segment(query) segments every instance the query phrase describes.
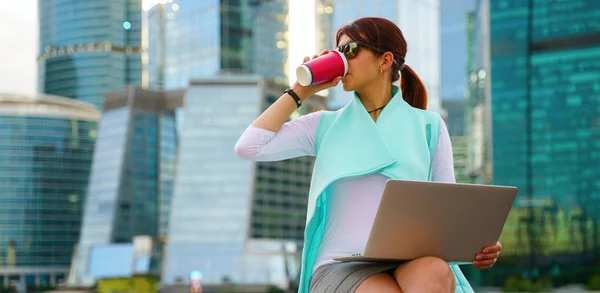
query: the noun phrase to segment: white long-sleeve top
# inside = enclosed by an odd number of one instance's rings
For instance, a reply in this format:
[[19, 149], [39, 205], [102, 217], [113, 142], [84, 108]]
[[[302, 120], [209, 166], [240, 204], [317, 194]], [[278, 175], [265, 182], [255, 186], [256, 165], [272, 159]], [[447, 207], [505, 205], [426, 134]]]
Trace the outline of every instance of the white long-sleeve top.
[[[317, 269], [321, 265], [334, 262], [332, 258], [337, 256], [355, 253], [364, 251], [368, 238], [382, 195], [385, 184], [388, 178], [380, 174], [372, 174], [363, 177], [341, 179], [332, 183], [328, 207], [325, 232], [316, 263], [312, 270]], [[296, 119], [286, 122], [278, 132], [274, 132], [250, 126], [245, 131], [239, 139], [235, 147], [236, 154], [242, 158], [257, 161], [277, 161], [302, 156], [315, 156], [314, 145], [317, 127], [320, 119], [320, 112], [315, 112]], [[451, 141], [445, 124], [442, 120], [437, 148], [432, 161], [432, 181], [455, 182]]]

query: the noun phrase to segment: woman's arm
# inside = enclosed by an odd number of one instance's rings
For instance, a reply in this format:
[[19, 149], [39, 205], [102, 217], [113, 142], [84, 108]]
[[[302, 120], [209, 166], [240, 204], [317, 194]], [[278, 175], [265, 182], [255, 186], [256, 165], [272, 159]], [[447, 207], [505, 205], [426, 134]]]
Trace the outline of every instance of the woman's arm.
[[314, 156], [314, 142], [317, 128], [320, 118], [320, 112], [314, 112], [284, 123], [281, 127], [278, 132], [275, 132], [253, 126], [249, 126], [242, 135], [235, 146], [235, 151], [238, 156], [244, 159], [256, 161], [274, 161], [287, 159], [302, 156]]
[[[284, 93], [251, 124], [251, 126], [273, 132], [277, 132], [297, 108], [297, 104], [291, 95], [287, 93]], [[303, 101], [309, 96], [313, 94], [309, 92], [307, 88], [303, 87], [296, 83], [291, 89], [297, 94], [301, 101]]]
[[456, 183], [455, 178], [453, 156], [452, 146], [450, 138], [447, 127], [444, 121], [441, 121], [440, 126], [440, 131], [439, 138], [437, 146], [432, 162], [432, 181], [445, 182]]
[[[248, 127], [239, 139], [235, 147], [236, 154], [245, 159], [259, 161], [271, 161], [287, 159], [304, 155], [314, 155], [313, 145], [317, 125], [320, 118], [320, 113], [311, 114], [286, 122], [290, 116], [297, 108], [296, 100], [289, 94], [284, 93]], [[339, 77], [332, 81], [305, 87], [296, 82], [291, 88], [302, 101], [320, 91], [337, 85], [342, 78]], [[305, 57], [304, 62], [310, 61], [310, 57]], [[329, 51], [324, 51], [320, 54], [325, 54]], [[317, 54], [313, 58], [318, 58]]]

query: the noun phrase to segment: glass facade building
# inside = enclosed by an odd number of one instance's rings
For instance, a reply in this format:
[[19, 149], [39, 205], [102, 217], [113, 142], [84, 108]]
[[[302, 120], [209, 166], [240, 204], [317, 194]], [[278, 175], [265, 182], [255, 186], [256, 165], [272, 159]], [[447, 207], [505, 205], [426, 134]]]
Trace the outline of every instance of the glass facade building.
[[[281, 161], [269, 162], [256, 162], [254, 172], [255, 172], [254, 183], [250, 236], [257, 239], [275, 239], [287, 241], [296, 244], [299, 249], [303, 246], [304, 230], [306, 222], [307, 198], [310, 186], [314, 161], [313, 157], [299, 157]], [[325, 97], [315, 95], [304, 102], [302, 107], [297, 110], [291, 118], [326, 109]], [[264, 91], [265, 94], [261, 113], [279, 98], [286, 86], [269, 82]]]
[[[225, 76], [193, 81], [186, 93], [185, 116], [181, 138], [166, 253], [163, 268], [162, 279], [165, 284], [174, 284], [181, 280], [185, 282], [190, 271], [195, 270], [203, 271], [203, 284], [218, 285], [228, 280], [238, 284], [278, 285], [297, 278], [306, 212], [306, 203], [312, 170], [313, 158], [305, 157], [277, 162], [253, 162], [241, 159], [234, 153], [234, 146], [242, 133], [260, 113], [278, 97], [285, 86], [264, 80], [256, 76]], [[313, 97], [311, 102], [306, 102], [294, 116], [324, 109], [324, 97]], [[245, 104], [237, 101], [242, 94], [245, 98]]]
[[477, 75], [491, 80], [491, 96], [493, 159], [493, 184], [519, 186], [518, 197], [502, 236], [504, 246], [501, 261], [495, 268], [482, 274], [482, 284], [501, 285], [508, 278], [542, 280], [559, 285], [570, 283], [588, 283], [600, 270], [600, 85], [600, 2], [593, 0], [554, 1], [530, 0], [489, 1], [481, 2], [478, 18], [486, 21], [479, 22], [489, 33], [489, 67]]
[[288, 26], [286, 22], [286, 17], [288, 14], [288, 8], [287, 1], [280, 0], [278, 1], [265, 1], [255, 9], [255, 16], [252, 22], [252, 60], [251, 68], [254, 73], [263, 75], [265, 79], [285, 83], [287, 82], [287, 67], [285, 66], [288, 58], [288, 45], [287, 36]]
[[[333, 8], [332, 34], [334, 38], [337, 29], [361, 17], [367, 17], [374, 16], [386, 18], [397, 24], [402, 31], [408, 45], [408, 50], [405, 63], [414, 69], [426, 86], [429, 98], [428, 109], [441, 113], [440, 83], [441, 63], [440, 0], [398, 0], [394, 1], [382, 0], [332, 0], [331, 4]], [[337, 108], [346, 104], [352, 96], [340, 88], [334, 88], [333, 93], [332, 107]]]
[[[165, 259], [163, 264], [162, 283], [173, 284], [180, 280], [187, 280], [191, 270], [202, 270], [204, 284], [219, 284], [226, 276], [237, 283], [242, 280], [240, 276], [244, 257], [244, 244], [247, 237], [248, 220], [250, 216], [251, 197], [253, 177], [253, 163], [239, 159], [233, 151], [233, 147], [244, 129], [255, 119], [262, 100], [258, 79], [242, 80], [232, 77], [222, 81], [214, 80], [203, 84], [194, 82], [186, 92], [185, 101], [183, 131], [181, 136], [172, 207]], [[238, 98], [243, 95], [245, 102], [239, 103]]]
[[441, 83], [441, 98], [444, 104], [448, 100], [458, 99], [462, 100], [466, 98], [468, 86], [466, 86], [467, 78], [465, 74], [465, 66], [468, 56], [465, 52], [468, 43], [467, 38], [468, 29], [466, 27], [468, 22], [465, 19], [465, 14], [475, 9], [475, 0], [465, 0], [463, 1], [440, 1], [441, 17]]
[[54, 94], [89, 102], [102, 109], [103, 96], [107, 91], [120, 89], [130, 85], [142, 85], [142, 75], [141, 45], [142, 37], [142, 11], [141, 0], [82, 1], [74, 0], [39, 0], [39, 50], [38, 63], [39, 67], [38, 90], [45, 93]]
[[97, 126], [100, 114], [93, 105], [55, 96], [26, 96], [0, 95], [0, 286], [7, 286], [13, 283], [30, 285], [37, 284], [53, 285], [63, 281], [68, 271], [74, 248], [78, 240], [81, 223], [81, 217], [86, 196]]
[[443, 107], [448, 116], [444, 119], [447, 123], [447, 128], [450, 136], [463, 136], [465, 133], [465, 112], [466, 104], [464, 99], [449, 99], [444, 101], [443, 102]]
[[165, 10], [168, 4], [159, 3], [150, 8], [144, 15], [144, 24], [147, 43], [146, 45], [147, 55], [146, 70], [148, 77], [148, 88], [151, 90], [160, 90], [164, 88], [164, 70], [166, 53], [165, 48], [166, 41], [165, 20], [166, 15]]
[[173, 184], [177, 137], [176, 132], [175, 109], [182, 106], [182, 92], [167, 93], [147, 91], [132, 87], [120, 91], [108, 93], [105, 98], [103, 115], [99, 125], [98, 138], [91, 171], [90, 182], [79, 243], [72, 276], [69, 281], [74, 284], [93, 284], [93, 279], [87, 275], [90, 249], [94, 246], [115, 243], [130, 243], [135, 236], [148, 236], [157, 241], [166, 235]]
[[221, 67], [220, 58], [220, 0], [197, 1], [189, 0], [179, 0], [166, 5], [164, 9], [165, 17], [165, 35], [164, 84], [165, 89], [179, 89], [186, 88], [191, 77], [208, 76], [215, 74]]
[[455, 174], [455, 179], [457, 183], [469, 183], [469, 179], [467, 171], [467, 149], [468, 141], [466, 136], [450, 136], [451, 140], [453, 152], [453, 159]]
[[[250, 73], [263, 75], [266, 79], [284, 84], [288, 82], [288, 70], [287, 66], [289, 45], [288, 24], [288, 7], [288, 0], [209, 0], [205, 1], [173, 0], [166, 4], [157, 5], [149, 11], [149, 73], [150, 87], [154, 86], [153, 81], [160, 81], [166, 89], [184, 89], [192, 79], [211, 77], [215, 74]], [[316, 30], [315, 34], [317, 51], [334, 48], [331, 33], [331, 0], [310, 0], [315, 2]], [[160, 64], [163, 70], [152, 70]], [[164, 39], [164, 44], [152, 40]]]
[[467, 172], [470, 178], [470, 182], [488, 184], [492, 183], [492, 137], [491, 114], [491, 96], [490, 61], [489, 52], [490, 48], [489, 37], [489, 15], [483, 12], [490, 10], [488, 1], [483, 1], [478, 6], [478, 10], [466, 13], [466, 40], [467, 58], [466, 71], [467, 83], [465, 114], [465, 133], [469, 141], [467, 154]]
[[445, 120], [450, 137], [453, 153], [453, 162], [456, 182], [461, 183], [469, 183], [470, 180], [468, 170], [468, 138], [465, 134], [464, 124], [465, 120], [465, 100], [459, 99], [450, 99], [443, 102], [443, 108], [447, 113], [447, 117]]
[[[205, 78], [221, 73], [259, 73], [269, 79], [281, 81], [286, 77], [285, 66], [287, 59], [287, 0], [210, 0], [204, 1], [182, 0], [173, 0], [166, 4], [158, 4], [149, 11], [149, 62], [151, 69], [149, 73], [150, 86], [159, 81], [167, 89], [179, 89], [186, 88], [191, 80], [198, 78]], [[160, 43], [159, 38], [165, 41]]]
[[[288, 1], [281, 0], [239, 1], [220, 0], [202, 1], [173, 0], [161, 9], [150, 9], [151, 19], [159, 19], [160, 12], [164, 14], [165, 49], [164, 58], [164, 89], [187, 88], [179, 152], [176, 180], [162, 277], [165, 284], [174, 284], [181, 280], [187, 283], [189, 271], [198, 269], [203, 271], [205, 284], [219, 284], [225, 279], [248, 284], [279, 284], [294, 277], [294, 264], [299, 256], [299, 247], [302, 243], [306, 209], [306, 198], [312, 170], [312, 158], [302, 158], [270, 163], [251, 163], [238, 158], [233, 151], [235, 143], [245, 128], [284, 91], [288, 78]], [[293, 117], [324, 108], [324, 100], [316, 98], [294, 113]], [[320, 0], [317, 10], [319, 27], [330, 26], [330, 16]], [[323, 33], [318, 46], [327, 46], [328, 33]], [[236, 103], [237, 95], [244, 95], [246, 104]], [[149, 80], [159, 80], [151, 76]]]

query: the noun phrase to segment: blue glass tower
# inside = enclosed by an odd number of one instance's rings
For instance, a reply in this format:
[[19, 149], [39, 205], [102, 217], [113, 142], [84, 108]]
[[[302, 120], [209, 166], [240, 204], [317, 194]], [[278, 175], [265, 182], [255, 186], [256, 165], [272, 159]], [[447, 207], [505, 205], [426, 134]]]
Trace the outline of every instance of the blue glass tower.
[[95, 246], [117, 243], [131, 243], [134, 236], [148, 236], [154, 240], [166, 236], [172, 191], [177, 144], [175, 109], [183, 105], [183, 92], [166, 93], [141, 90], [137, 88], [127, 88], [122, 90], [108, 93], [105, 98], [104, 112], [98, 128], [98, 137], [91, 170], [89, 187], [78, 248], [69, 279], [69, 283], [79, 285], [93, 285], [94, 279], [88, 275], [90, 263], [90, 250]]
[[187, 87], [190, 80], [209, 77], [222, 73], [258, 73], [270, 79], [288, 80], [284, 70], [287, 59], [287, 41], [286, 37], [287, 25], [285, 21], [287, 14], [287, 2], [283, 0], [208, 0], [201, 1], [186, 0], [175, 0], [165, 4], [158, 4], [149, 11], [149, 72], [150, 88], [159, 88], [157, 84], [166, 89], [179, 89]]
[[519, 186], [519, 194], [502, 236], [505, 248], [502, 261], [495, 269], [484, 273], [482, 281], [487, 285], [501, 285], [507, 278], [541, 280], [559, 285], [570, 283], [586, 283], [591, 280], [600, 260], [600, 136], [600, 26], [599, 20], [600, 2], [593, 0], [553, 1], [539, 0], [506, 0], [502, 1], [482, 1], [477, 18], [489, 20], [479, 24], [488, 26], [490, 43], [489, 58], [491, 66], [479, 71], [474, 79], [491, 80], [491, 99], [493, 155], [493, 184]]
[[93, 105], [53, 96], [22, 96], [0, 95], [0, 287], [15, 282], [22, 285], [44, 284], [53, 285], [64, 280], [69, 268], [74, 248], [78, 240], [83, 206], [85, 201], [96, 133], [96, 126], [101, 113]]
[[39, 10], [39, 31], [40, 45], [38, 61], [39, 69], [38, 87], [40, 92], [64, 96], [92, 103], [101, 109], [103, 94], [108, 91], [120, 89], [128, 85], [141, 85], [142, 77], [141, 43], [142, 39], [142, 11], [141, 0], [82, 1], [72, 0], [39, 0], [38, 4]]

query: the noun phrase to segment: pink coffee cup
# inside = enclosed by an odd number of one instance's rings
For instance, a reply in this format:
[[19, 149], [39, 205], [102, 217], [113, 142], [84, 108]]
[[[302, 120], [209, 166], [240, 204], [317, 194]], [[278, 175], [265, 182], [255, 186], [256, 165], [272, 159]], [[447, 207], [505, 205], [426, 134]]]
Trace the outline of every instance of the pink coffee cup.
[[307, 86], [331, 81], [340, 76], [344, 77], [347, 73], [348, 69], [348, 63], [346, 57], [340, 52], [335, 50], [311, 60], [297, 67], [296, 72], [297, 79], [300, 85]]

